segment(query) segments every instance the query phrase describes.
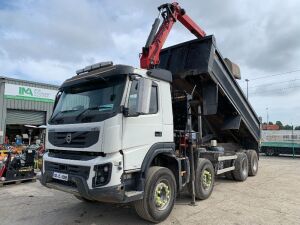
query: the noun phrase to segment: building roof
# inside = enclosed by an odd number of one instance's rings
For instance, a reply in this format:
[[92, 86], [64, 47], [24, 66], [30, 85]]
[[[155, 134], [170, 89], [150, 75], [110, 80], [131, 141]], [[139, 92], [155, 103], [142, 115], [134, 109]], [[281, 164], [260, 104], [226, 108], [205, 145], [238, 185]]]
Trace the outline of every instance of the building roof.
[[279, 130], [280, 128], [278, 125], [274, 124], [271, 125], [271, 124], [266, 125], [268, 124], [263, 124], [262, 127], [263, 130]]
[[13, 78], [2, 76], [0, 76], [0, 80], [9, 81], [19, 82], [31, 84], [36, 85], [46, 86], [58, 89], [61, 86], [57, 85], [50, 84], [39, 82], [37, 82], [25, 80]]

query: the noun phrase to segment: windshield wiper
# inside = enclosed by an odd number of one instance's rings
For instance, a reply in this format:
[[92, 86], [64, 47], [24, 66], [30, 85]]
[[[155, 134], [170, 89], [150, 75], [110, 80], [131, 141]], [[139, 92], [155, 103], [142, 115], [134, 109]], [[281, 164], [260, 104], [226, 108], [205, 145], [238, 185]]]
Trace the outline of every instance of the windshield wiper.
[[57, 116], [63, 114], [67, 112], [69, 112], [78, 111], [76, 110], [73, 109], [69, 110], [59, 111], [56, 115], [51, 118], [51, 120], [53, 123], [56, 119], [57, 121]]
[[101, 106], [97, 106], [84, 109], [82, 112], [77, 115], [75, 119], [77, 120], [84, 114], [89, 111], [104, 109], [110, 109], [114, 108], [111, 106], [103, 105]]

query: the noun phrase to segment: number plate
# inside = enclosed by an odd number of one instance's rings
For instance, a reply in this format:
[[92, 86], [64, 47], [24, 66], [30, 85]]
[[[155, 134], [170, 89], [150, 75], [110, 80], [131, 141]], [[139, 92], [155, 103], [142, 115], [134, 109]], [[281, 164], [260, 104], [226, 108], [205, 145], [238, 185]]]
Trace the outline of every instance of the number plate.
[[61, 173], [55, 172], [54, 172], [52, 177], [55, 179], [63, 180], [64, 181], [68, 181], [68, 174]]

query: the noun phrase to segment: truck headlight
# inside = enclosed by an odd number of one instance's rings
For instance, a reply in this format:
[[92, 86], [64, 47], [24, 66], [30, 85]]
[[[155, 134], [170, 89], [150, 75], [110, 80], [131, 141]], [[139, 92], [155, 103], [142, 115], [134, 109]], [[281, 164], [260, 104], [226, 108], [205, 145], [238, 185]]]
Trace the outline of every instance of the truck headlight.
[[110, 163], [106, 163], [108, 164], [104, 164], [96, 165], [94, 166], [95, 176], [93, 179], [93, 186], [96, 187], [103, 186], [109, 183], [111, 176], [112, 164]]

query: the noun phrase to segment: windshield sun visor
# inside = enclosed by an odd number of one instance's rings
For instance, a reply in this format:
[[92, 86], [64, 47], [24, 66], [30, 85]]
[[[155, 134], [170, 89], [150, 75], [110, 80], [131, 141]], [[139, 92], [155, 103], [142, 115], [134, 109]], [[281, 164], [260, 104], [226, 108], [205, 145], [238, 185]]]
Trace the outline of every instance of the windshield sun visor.
[[92, 72], [85, 73], [78, 75], [71, 77], [73, 78], [68, 79], [61, 85], [60, 90], [73, 86], [74, 86], [91, 81], [98, 80], [104, 80], [108, 77], [122, 74], [126, 75], [130, 74], [134, 72], [134, 68], [130, 66], [122, 65], [113, 65], [115, 66], [110, 66], [91, 71]]

